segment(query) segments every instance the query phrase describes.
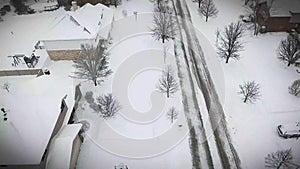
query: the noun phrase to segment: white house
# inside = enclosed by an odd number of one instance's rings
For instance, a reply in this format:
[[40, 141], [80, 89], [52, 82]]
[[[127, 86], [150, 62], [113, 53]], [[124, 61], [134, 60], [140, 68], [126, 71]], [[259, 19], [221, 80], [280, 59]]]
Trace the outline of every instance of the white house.
[[81, 44], [89, 44], [94, 45], [101, 39], [109, 39], [109, 33], [112, 27], [113, 17], [113, 11], [107, 7], [101, 4], [93, 5], [88, 3], [75, 11], [71, 11], [60, 17], [55, 20], [49, 32], [42, 41], [49, 55], [52, 60], [71, 60], [76, 58], [81, 48]]

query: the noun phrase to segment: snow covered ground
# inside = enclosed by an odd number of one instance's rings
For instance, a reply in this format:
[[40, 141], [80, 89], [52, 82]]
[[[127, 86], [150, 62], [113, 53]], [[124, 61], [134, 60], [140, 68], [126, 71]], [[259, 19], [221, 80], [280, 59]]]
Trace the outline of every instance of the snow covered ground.
[[[163, 99], [155, 93], [155, 86], [166, 63], [176, 65], [173, 56], [173, 43], [167, 43], [167, 59], [163, 59], [163, 47], [161, 43], [153, 40], [149, 32], [152, 21], [153, 4], [148, 0], [123, 0], [122, 5], [115, 9], [115, 21], [112, 36], [113, 43], [110, 49], [110, 66], [114, 73], [99, 87], [95, 87], [88, 82], [82, 82], [83, 95], [88, 91], [93, 91], [94, 97], [115, 91], [112, 84], [119, 83], [120, 91], [126, 90], [123, 98], [119, 98], [122, 103], [126, 102], [123, 108], [115, 118], [106, 121], [102, 120], [89, 106], [83, 97], [77, 116], [78, 120], [87, 120], [91, 125], [86, 135], [78, 161], [78, 168], [110, 168], [121, 163], [125, 163], [131, 168], [179, 168], [192, 168], [187, 126], [181, 103], [181, 93], [177, 92], [171, 99]], [[242, 161], [242, 167], [248, 169], [264, 168], [264, 157], [269, 153], [284, 149], [292, 148], [295, 163], [300, 164], [300, 141], [295, 139], [281, 139], [275, 131], [278, 124], [300, 121], [300, 99], [288, 94], [287, 87], [295, 80], [300, 78], [293, 67], [288, 67], [277, 59], [276, 50], [281, 39], [286, 37], [287, 33], [269, 33], [253, 37], [249, 31], [244, 39], [245, 49], [241, 53], [240, 61], [230, 60], [228, 64], [217, 57], [214, 51], [216, 38], [215, 33], [217, 29], [221, 30], [231, 22], [237, 21], [240, 14], [244, 14], [243, 1], [239, 0], [214, 0], [219, 11], [218, 16], [206, 22], [198, 13], [197, 4], [187, 0], [190, 9], [194, 25], [199, 32], [198, 37], [208, 62], [208, 66], [225, 110], [227, 120], [235, 146]], [[72, 70], [70, 62], [52, 62], [47, 66], [52, 75], [36, 78], [32, 76], [20, 77], [0, 77], [0, 85], [8, 81], [11, 85], [11, 92], [1, 91], [1, 99], [0, 106], [9, 107], [8, 123], [0, 122], [0, 131], [7, 137], [0, 137], [0, 149], [2, 153], [11, 150], [25, 156], [29, 152], [35, 154], [40, 154], [45, 146], [45, 138], [49, 138], [49, 131], [56, 114], [46, 116], [38, 112], [49, 111], [58, 112], [59, 107], [55, 107], [66, 93], [72, 93], [76, 83], [68, 76]], [[63, 9], [57, 11], [24, 16], [14, 16], [12, 12], [3, 17], [4, 22], [0, 22], [0, 38], [6, 41], [1, 45], [0, 56], [0, 69], [12, 68], [11, 61], [7, 56], [22, 53], [30, 55], [36, 42], [48, 31], [53, 20], [62, 14]], [[262, 97], [256, 104], [244, 104], [238, 94], [238, 85], [247, 80], [254, 80], [260, 84]], [[165, 115], [170, 106], [175, 106], [180, 113], [175, 123], [171, 124]], [[35, 147], [25, 147], [17, 141], [30, 144], [37, 133], [44, 137], [36, 140]], [[158, 114], [149, 113], [156, 104], [162, 106]], [[122, 83], [124, 79], [114, 75], [126, 75], [127, 71], [133, 77]], [[31, 159], [20, 158], [18, 162], [31, 161], [38, 162], [39, 156]], [[36, 98], [41, 105], [48, 105], [34, 108]], [[135, 110], [135, 114], [126, 111], [128, 106]], [[42, 124], [30, 123], [33, 117]], [[13, 128], [11, 124], [21, 129], [19, 133]], [[123, 13], [126, 9], [128, 16], [123, 19]], [[134, 15], [134, 11], [138, 11], [137, 20]], [[20, 106], [14, 105], [26, 102]], [[0, 159], [6, 162], [10, 159]], [[2, 145], [3, 142], [12, 144]], [[8, 2], [3, 0], [2, 5]], [[25, 115], [24, 109], [28, 110]]]
[[[225, 81], [225, 101], [223, 106], [225, 110], [227, 120], [232, 132], [234, 143], [240, 156], [243, 168], [264, 168], [264, 157], [269, 153], [285, 149], [292, 148], [292, 149], [295, 164], [300, 164], [300, 144], [299, 140], [293, 139], [286, 140], [279, 137], [276, 131], [277, 125], [290, 122], [300, 121], [300, 100], [288, 93], [288, 86], [295, 80], [300, 78], [293, 67], [288, 67], [277, 59], [277, 55], [276, 51], [280, 41], [286, 37], [287, 33], [269, 33], [253, 37], [250, 30], [244, 40], [244, 49], [241, 53], [241, 59], [238, 61], [231, 60], [227, 65], [223, 60], [219, 59], [224, 71]], [[238, 20], [238, 16], [244, 13], [243, 2], [238, 0], [223, 1], [219, 0], [215, 0], [215, 4], [219, 11], [217, 18], [212, 18], [207, 22], [201, 17], [197, 11], [197, 5], [190, 0], [187, 0], [191, 12], [194, 25], [210, 42], [212, 46], [215, 46], [216, 38], [215, 33], [217, 29], [222, 30], [227, 25]], [[260, 84], [262, 97], [256, 104], [244, 104], [237, 93], [239, 90], [238, 86], [245, 81], [251, 81], [254, 80]], [[208, 62], [208, 66], [211, 71], [214, 81], [219, 77], [213, 70], [215, 65]], [[204, 46], [204, 55], [208, 58], [212, 56], [206, 51]], [[205, 46], [205, 44], [201, 44], [201, 37], [199, 36], [200, 45]]]
[[[164, 58], [164, 52], [162, 42], [155, 41], [149, 32], [152, 20], [152, 15], [148, 13], [138, 14], [138, 20], [136, 21], [133, 15], [116, 21], [113, 28], [112, 33], [113, 45], [109, 48], [110, 58], [110, 67], [114, 73], [99, 87], [94, 87], [89, 83], [82, 83], [82, 89], [84, 96], [86, 91], [93, 91], [95, 98], [100, 95], [112, 92], [121, 103], [122, 108], [115, 118], [104, 120], [91, 109], [86, 101], [82, 101], [79, 107], [78, 114], [78, 121], [86, 120], [92, 124], [86, 135], [86, 140], [82, 146], [78, 162], [78, 168], [94, 168], [94, 166], [101, 168], [111, 168], [121, 163], [127, 164], [129, 168], [158, 168], [162, 166], [169, 168], [191, 168], [191, 158], [187, 136], [188, 130], [181, 102], [181, 94], [179, 90], [175, 95], [168, 99], [164, 96], [156, 92], [156, 86], [161, 74], [161, 70], [165, 68], [165, 63], [176, 66], [175, 60], [173, 54], [173, 43], [170, 42], [166, 43], [166, 58]], [[172, 105], [179, 111], [178, 119], [172, 124], [165, 114]], [[175, 76], [177, 68], [173, 67]], [[131, 27], [134, 23], [135, 27]], [[135, 1], [128, 1], [132, 3]]]

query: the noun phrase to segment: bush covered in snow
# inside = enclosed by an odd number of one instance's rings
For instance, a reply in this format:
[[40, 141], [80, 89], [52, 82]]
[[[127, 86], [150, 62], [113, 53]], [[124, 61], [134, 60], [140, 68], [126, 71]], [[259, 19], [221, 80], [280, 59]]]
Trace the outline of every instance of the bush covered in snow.
[[25, 6], [24, 0], [10, 0], [10, 2], [15, 8], [15, 12], [20, 15], [23, 14], [29, 13], [28, 12], [29, 8], [26, 4]]
[[119, 103], [112, 95], [113, 94], [106, 94], [108, 95], [101, 96], [97, 98], [97, 102], [99, 107], [100, 113], [103, 118], [109, 118], [114, 116], [121, 108], [120, 104]]
[[295, 81], [294, 81], [290, 87], [287, 89], [289, 89], [289, 93], [291, 94], [299, 97], [300, 95], [300, 79]]

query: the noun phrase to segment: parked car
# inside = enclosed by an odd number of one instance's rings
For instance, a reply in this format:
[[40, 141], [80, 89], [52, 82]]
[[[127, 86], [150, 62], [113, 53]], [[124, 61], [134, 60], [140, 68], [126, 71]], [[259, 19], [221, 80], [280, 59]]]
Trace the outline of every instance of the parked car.
[[280, 136], [287, 139], [288, 138], [299, 138], [300, 136], [300, 122], [294, 122], [296, 123], [282, 124], [277, 126], [277, 130], [279, 135]]

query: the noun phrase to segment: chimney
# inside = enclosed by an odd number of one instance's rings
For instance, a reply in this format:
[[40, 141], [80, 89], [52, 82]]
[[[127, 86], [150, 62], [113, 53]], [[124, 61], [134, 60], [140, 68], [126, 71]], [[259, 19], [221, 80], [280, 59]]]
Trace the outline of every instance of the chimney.
[[78, 9], [77, 2], [78, 1], [73, 1], [71, 2], [73, 11], [76, 11]]

